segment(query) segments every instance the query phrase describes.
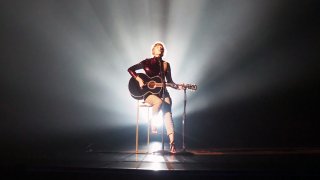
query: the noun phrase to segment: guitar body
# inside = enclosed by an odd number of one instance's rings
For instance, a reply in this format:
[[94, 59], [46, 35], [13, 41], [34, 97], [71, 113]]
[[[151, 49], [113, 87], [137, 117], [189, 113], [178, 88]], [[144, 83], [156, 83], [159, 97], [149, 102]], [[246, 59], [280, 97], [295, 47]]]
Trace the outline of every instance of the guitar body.
[[153, 77], [149, 77], [148, 75], [141, 73], [136, 74], [144, 81], [146, 85], [141, 88], [140, 87], [138, 81], [136, 81], [132, 76], [131, 79], [129, 81], [128, 88], [131, 95], [134, 99], [140, 100], [144, 99], [145, 96], [152, 94], [160, 94], [162, 90], [162, 86], [157, 86], [157, 84], [161, 84], [162, 82], [161, 78], [158, 76]]

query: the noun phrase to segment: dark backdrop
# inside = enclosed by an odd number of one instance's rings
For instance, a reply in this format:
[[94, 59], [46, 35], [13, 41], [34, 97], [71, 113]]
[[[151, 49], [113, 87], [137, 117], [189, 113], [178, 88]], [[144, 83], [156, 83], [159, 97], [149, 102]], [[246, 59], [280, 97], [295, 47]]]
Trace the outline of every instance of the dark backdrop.
[[[135, 12], [140, 9], [134, 5], [136, 1], [132, 1], [130, 6], [124, 2], [114, 8], [120, 12], [115, 17], [108, 14], [115, 1], [79, 1], [58, 2], [54, 1], [1, 1], [0, 32], [1, 62], [0, 71], [1, 77], [0, 102], [1, 124], [0, 134], [2, 155], [6, 157], [28, 157], [47, 156], [49, 152], [58, 153], [69, 151], [85, 151], [88, 145], [101, 150], [120, 149], [127, 146], [134, 146], [134, 126], [135, 116], [132, 117], [132, 126], [113, 126], [114, 122], [120, 122], [131, 117], [122, 114], [128, 109], [121, 109], [122, 104], [113, 102], [113, 106], [120, 107], [120, 111], [108, 108], [100, 108], [84, 103], [81, 99], [96, 93], [89, 82], [81, 76], [85, 71], [78, 67], [80, 55], [88, 62], [95, 51], [89, 51], [85, 47], [99, 49], [100, 43], [106, 41], [104, 48], [108, 56], [102, 58], [106, 65], [106, 72], [110, 71], [110, 67], [125, 75], [112, 75], [129, 79], [126, 68], [132, 65], [132, 61], [113, 61], [120, 58], [114, 53], [122, 50], [121, 31], [112, 29], [122, 17], [121, 12], [129, 12], [122, 8], [128, 8]], [[226, 52], [223, 60], [232, 59], [229, 67], [218, 76], [211, 76], [220, 68], [219, 64], [211, 63], [215, 60], [208, 58], [208, 63], [200, 68], [209, 67], [195, 95], [191, 96], [188, 102], [200, 102], [201, 108], [187, 114], [186, 133], [186, 143], [188, 148], [265, 147], [319, 147], [319, 139], [319, 72], [320, 68], [319, 57], [320, 37], [319, 30], [319, 2], [313, 1], [269, 1], [277, 11], [269, 13], [274, 23], [268, 24], [259, 22], [262, 27], [259, 31], [253, 31], [247, 41], [234, 49], [231, 54]], [[206, 39], [212, 36], [220, 36], [219, 32], [214, 31], [215, 26], [236, 23], [237, 19], [231, 22], [222, 20], [215, 25], [215, 15], [218, 11], [222, 17], [231, 11], [220, 11], [224, 4], [220, 1], [203, 1], [206, 5], [200, 20], [195, 40], [190, 53], [194, 53], [204, 47], [211, 48]], [[236, 77], [240, 73], [262, 84], [261, 90], [239, 97], [230, 96], [229, 100], [215, 103], [215, 98], [212, 98], [218, 88], [224, 86], [229, 77]], [[164, 21], [169, 18], [165, 14], [170, 5], [169, 1], [153, 1], [162, 7], [161, 16], [153, 15], [150, 21]], [[224, 88], [222, 92], [243, 90], [251, 86], [240, 79], [235, 86]], [[181, 147], [181, 124], [180, 115], [175, 117], [177, 132], [177, 144]], [[114, 91], [109, 85], [105, 90], [106, 97], [113, 101]], [[87, 4], [96, 14], [80, 16]], [[169, 33], [169, 22], [160, 31], [159, 39]], [[92, 30], [91, 21], [102, 20], [101, 30], [96, 26]], [[102, 40], [94, 33], [105, 31], [107, 38]], [[237, 1], [227, 1], [228, 7], [237, 8]], [[138, 23], [132, 22], [126, 28], [139, 29]], [[262, 86], [276, 80], [280, 81], [272, 86]], [[146, 1], [151, 9], [155, 8], [153, 3]], [[139, 44], [128, 41], [136, 49]], [[134, 34], [125, 34], [134, 40]], [[262, 77], [268, 74], [268, 81]], [[243, 28], [251, 25], [243, 24]], [[107, 72], [106, 76], [113, 76]], [[248, 5], [251, 1], [245, 1]], [[214, 95], [219, 98], [220, 94]]]

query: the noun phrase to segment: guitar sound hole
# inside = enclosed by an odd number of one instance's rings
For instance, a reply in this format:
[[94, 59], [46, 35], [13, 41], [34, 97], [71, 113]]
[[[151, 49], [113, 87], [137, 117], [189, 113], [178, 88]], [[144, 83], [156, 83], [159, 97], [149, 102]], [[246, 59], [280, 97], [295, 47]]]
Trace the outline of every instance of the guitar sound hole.
[[154, 89], [156, 85], [156, 82], [154, 81], [150, 81], [148, 84], [148, 88], [150, 89]]

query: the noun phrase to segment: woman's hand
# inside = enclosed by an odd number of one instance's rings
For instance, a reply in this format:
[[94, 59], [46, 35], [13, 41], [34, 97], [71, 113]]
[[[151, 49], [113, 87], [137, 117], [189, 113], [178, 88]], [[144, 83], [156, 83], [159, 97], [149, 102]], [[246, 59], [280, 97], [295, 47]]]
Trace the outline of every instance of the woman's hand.
[[180, 90], [184, 90], [185, 89], [185, 85], [183, 84], [179, 84], [178, 89]]
[[138, 82], [141, 89], [145, 84], [143, 80], [138, 76], [136, 78], [136, 79]]
[[184, 84], [176, 84], [176, 89], [179, 90], [183, 90], [184, 88]]

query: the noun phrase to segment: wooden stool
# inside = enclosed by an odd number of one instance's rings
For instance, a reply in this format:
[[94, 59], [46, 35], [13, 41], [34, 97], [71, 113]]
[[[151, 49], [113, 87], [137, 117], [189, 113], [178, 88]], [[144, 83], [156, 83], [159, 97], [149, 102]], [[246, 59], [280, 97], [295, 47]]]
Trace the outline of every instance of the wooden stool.
[[142, 100], [138, 100], [137, 103], [137, 111], [136, 128], [136, 153], [139, 153], [138, 148], [139, 144], [138, 146], [139, 140], [138, 141], [139, 137], [139, 128], [140, 112], [140, 108], [147, 108], [147, 114], [148, 112], [147, 117], [147, 145], [148, 149], [147, 153], [149, 151], [150, 135], [150, 118], [149, 113], [150, 115], [149, 111], [151, 107], [152, 109], [152, 105], [151, 105], [147, 103]]

